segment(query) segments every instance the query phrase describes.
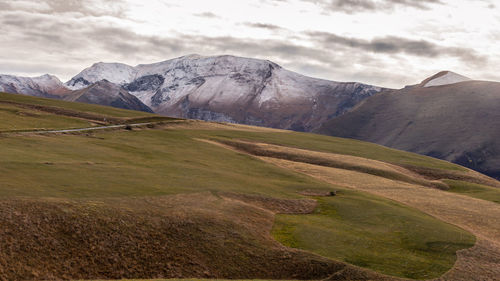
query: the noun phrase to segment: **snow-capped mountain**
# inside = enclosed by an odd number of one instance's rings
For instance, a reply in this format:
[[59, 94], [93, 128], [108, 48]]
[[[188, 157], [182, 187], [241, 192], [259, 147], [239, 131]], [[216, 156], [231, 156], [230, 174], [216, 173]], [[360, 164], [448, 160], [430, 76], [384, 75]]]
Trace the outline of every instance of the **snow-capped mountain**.
[[127, 83], [135, 78], [137, 73], [136, 69], [132, 67], [125, 64], [117, 63], [104, 63], [100, 62], [92, 65], [92, 66], [85, 69], [76, 76], [66, 83], [67, 87], [73, 90], [78, 90], [87, 87], [92, 84], [99, 81], [104, 80], [120, 85]]
[[424, 88], [425, 87], [431, 87], [447, 85], [463, 82], [473, 80], [469, 78], [451, 71], [442, 71], [427, 79], [422, 82]]
[[24, 94], [27, 95], [45, 97], [55, 97], [66, 94], [71, 91], [55, 76], [47, 74], [37, 77], [22, 77], [10, 75], [0, 75], [0, 91], [4, 92]]
[[358, 83], [344, 83], [312, 78], [289, 71], [270, 61], [230, 56], [205, 57], [197, 55], [191, 55], [156, 63], [133, 66], [117, 63], [97, 63], [87, 68], [67, 82], [66, 86], [71, 89], [79, 89], [104, 79], [121, 86], [135, 96], [157, 113], [170, 116], [217, 121], [223, 121], [305, 131], [309, 131], [320, 126], [323, 122], [343, 113], [364, 99], [382, 90], [382, 88]]

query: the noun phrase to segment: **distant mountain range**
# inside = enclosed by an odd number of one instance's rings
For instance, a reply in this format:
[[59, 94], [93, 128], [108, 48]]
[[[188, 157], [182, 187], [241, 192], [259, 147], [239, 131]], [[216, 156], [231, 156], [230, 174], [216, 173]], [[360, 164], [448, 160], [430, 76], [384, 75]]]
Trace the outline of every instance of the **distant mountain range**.
[[46, 75], [35, 78], [28, 78], [0, 75], [0, 91], [86, 102], [145, 111], [151, 110], [159, 114], [176, 117], [237, 123], [303, 131], [318, 129], [323, 123], [345, 112], [364, 99], [383, 90], [383, 88], [359, 83], [342, 83], [308, 77], [289, 71], [270, 61], [230, 56], [205, 57], [197, 55], [191, 55], [157, 63], [139, 65], [134, 67], [119, 63], [97, 63], [84, 70], [64, 84], [55, 77]]
[[500, 178], [500, 83], [483, 81], [476, 81], [452, 72], [444, 71], [426, 79], [420, 84], [407, 87], [403, 89], [383, 92], [365, 100], [351, 111], [322, 125], [316, 132], [329, 135], [358, 139], [447, 160], [473, 169], [496, 178]]
[[426, 79], [422, 83], [395, 90], [354, 82], [336, 82], [308, 77], [289, 71], [270, 61], [230, 56], [205, 57], [197, 55], [190, 55], [157, 63], [132, 66], [119, 63], [97, 63], [85, 69], [66, 83], [62, 83], [57, 77], [48, 75], [32, 78], [0, 75], [0, 91], [105, 105], [128, 109], [145, 111], [175, 117], [227, 122], [319, 133], [368, 141], [404, 150], [432, 156], [454, 162], [500, 179], [500, 83], [477, 81], [446, 70]]
[[72, 90], [60, 81], [57, 77], [47, 74], [42, 76], [33, 78], [8, 75], [0, 75], [0, 91], [10, 93], [14, 93], [40, 97], [53, 98], [58, 99], [110, 106], [127, 109], [151, 112], [153, 111], [141, 102], [138, 98], [130, 94], [119, 86], [105, 80], [101, 80], [86, 87], [79, 90]]

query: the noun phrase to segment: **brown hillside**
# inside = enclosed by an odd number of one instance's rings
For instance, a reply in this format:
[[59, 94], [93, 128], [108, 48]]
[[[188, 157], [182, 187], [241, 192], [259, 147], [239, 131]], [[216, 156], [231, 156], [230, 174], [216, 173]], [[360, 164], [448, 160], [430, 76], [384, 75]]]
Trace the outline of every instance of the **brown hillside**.
[[[12, 199], [0, 201], [0, 265], [0, 280], [90, 279], [153, 278], [186, 278], [191, 277], [224, 278], [318, 279], [334, 275], [344, 280], [394, 280], [378, 274], [339, 262], [334, 261], [309, 253], [284, 247], [270, 237], [270, 231], [274, 221], [274, 213], [264, 206], [283, 206], [279, 210], [303, 212], [305, 206], [310, 205], [309, 200], [278, 200], [275, 205], [270, 198], [242, 196], [227, 194], [221, 197], [207, 193], [141, 198], [85, 200], [53, 199]], [[314, 209], [314, 203], [308, 209]]]
[[395, 148], [418, 153], [450, 161], [473, 169], [494, 177], [500, 178], [500, 110], [500, 83], [479, 81], [468, 81], [459, 83], [433, 87], [412, 86], [396, 91], [385, 92], [374, 96], [366, 100], [350, 112], [326, 123], [318, 132], [324, 134], [358, 139], [372, 142]]

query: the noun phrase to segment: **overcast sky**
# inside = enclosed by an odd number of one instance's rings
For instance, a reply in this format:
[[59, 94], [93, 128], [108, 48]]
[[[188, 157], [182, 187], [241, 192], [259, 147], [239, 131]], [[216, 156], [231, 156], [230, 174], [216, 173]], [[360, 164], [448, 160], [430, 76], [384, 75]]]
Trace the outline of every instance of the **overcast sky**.
[[65, 81], [95, 62], [120, 62], [132, 65], [161, 61], [189, 54], [212, 55], [226, 54], [271, 60], [291, 70], [310, 76], [339, 81], [356, 81], [383, 86], [397, 88], [416, 83], [441, 70], [451, 70], [475, 79], [500, 80], [500, 4], [495, 6], [495, 0], [192, 0], [123, 0], [117, 1], [95, 0], [0, 0], [0, 73], [33, 76], [50, 73]]

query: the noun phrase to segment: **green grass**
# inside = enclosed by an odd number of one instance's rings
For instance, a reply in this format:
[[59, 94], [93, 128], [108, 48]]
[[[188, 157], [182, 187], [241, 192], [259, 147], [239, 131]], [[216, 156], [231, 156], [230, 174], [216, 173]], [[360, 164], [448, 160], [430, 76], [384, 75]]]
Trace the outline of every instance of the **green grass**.
[[[143, 112], [127, 110], [81, 103], [39, 98], [28, 96], [12, 94], [0, 93], [0, 132], [18, 132], [34, 130], [42, 130], [89, 127], [95, 125], [88, 120], [89, 114], [96, 120], [104, 121], [107, 118], [121, 120], [120, 118], [133, 119], [138, 122], [148, 122], [163, 121], [169, 118], [167, 118]], [[66, 111], [65, 115], [57, 110], [62, 109]]]
[[[150, 196], [207, 191], [226, 191], [286, 198], [302, 197], [297, 192], [308, 189], [329, 190], [336, 188], [308, 177], [282, 169], [249, 156], [192, 139], [201, 136], [215, 136], [225, 132], [209, 132], [201, 130], [168, 129], [164, 130], [145, 130], [97, 132], [89, 136], [82, 134], [0, 138], [0, 174], [9, 176], [0, 177], [0, 196], [83, 198], [141, 196]], [[360, 192], [341, 190], [338, 197], [320, 199], [320, 206], [317, 213], [312, 215], [278, 215], [273, 233], [277, 239], [285, 245], [309, 250], [324, 256], [340, 260], [388, 274], [413, 278], [429, 278], [438, 276], [451, 268], [455, 260], [455, 250], [473, 246], [474, 238], [470, 234], [417, 211], [378, 197]], [[294, 136], [284, 133], [281, 139], [287, 139]]]
[[500, 189], [483, 185], [461, 181], [455, 180], [444, 180], [444, 182], [448, 184], [450, 188], [448, 191], [458, 193], [476, 198], [485, 200], [497, 203], [500, 203]]
[[338, 196], [317, 198], [319, 202], [319, 206], [314, 214], [306, 215], [278, 215], [272, 233], [275, 238], [286, 246], [307, 250], [331, 258], [374, 270], [385, 274], [414, 279], [426, 279], [440, 276], [452, 267], [456, 259], [456, 251], [465, 248], [473, 246], [475, 242], [474, 236], [463, 230], [435, 219], [418, 211], [386, 199], [350, 190], [340, 190]]
[[[4, 138], [0, 140], [0, 172], [11, 176], [0, 178], [0, 195], [72, 197], [157, 195], [199, 191], [204, 190], [242, 192], [284, 197], [296, 196], [295, 191], [315, 187], [327, 187], [328, 185], [298, 174], [280, 169], [249, 156], [232, 152], [220, 147], [194, 140], [195, 137], [206, 137], [220, 136], [240, 138], [242, 132], [191, 130], [161, 130], [94, 132], [92, 136], [78, 135], [68, 135]], [[282, 144], [294, 141], [301, 143], [302, 139], [289, 133], [281, 133]], [[270, 140], [263, 133], [262, 141]], [[308, 139], [306, 133], [298, 136]], [[259, 135], [251, 133], [255, 138]]]
[[17, 107], [13, 105], [5, 104], [0, 104], [0, 131], [40, 130], [49, 128], [52, 129], [66, 128], [83, 127], [90, 127], [91, 125], [88, 121], [39, 111], [22, 108]]
[[223, 148], [191, 139], [187, 132], [172, 130], [156, 130], [128, 131], [97, 132], [93, 136], [77, 135], [61, 135], [7, 138], [0, 138], [0, 174], [9, 176], [0, 177], [0, 196], [65, 197], [91, 197], [161, 195], [211, 190], [261, 194], [280, 197], [299, 197], [296, 191], [314, 187], [328, 188], [327, 184], [316, 181], [308, 177], [278, 168], [249, 156], [233, 152]]

